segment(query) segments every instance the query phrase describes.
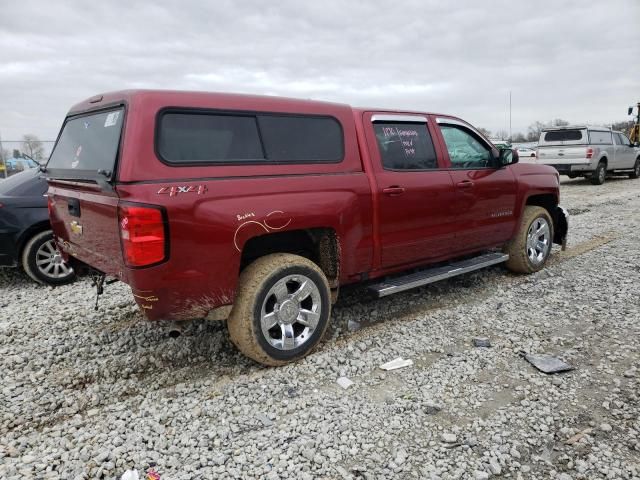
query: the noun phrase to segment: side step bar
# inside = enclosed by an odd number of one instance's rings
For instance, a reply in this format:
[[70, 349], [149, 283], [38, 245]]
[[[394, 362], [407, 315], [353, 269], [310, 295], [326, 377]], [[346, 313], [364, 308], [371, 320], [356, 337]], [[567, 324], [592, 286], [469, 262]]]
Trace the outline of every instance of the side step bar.
[[482, 254], [472, 258], [451, 263], [447, 265], [424, 270], [404, 276], [390, 279], [378, 284], [370, 285], [369, 290], [378, 298], [379, 298], [456, 276], [504, 262], [508, 260], [510, 255], [498, 252]]

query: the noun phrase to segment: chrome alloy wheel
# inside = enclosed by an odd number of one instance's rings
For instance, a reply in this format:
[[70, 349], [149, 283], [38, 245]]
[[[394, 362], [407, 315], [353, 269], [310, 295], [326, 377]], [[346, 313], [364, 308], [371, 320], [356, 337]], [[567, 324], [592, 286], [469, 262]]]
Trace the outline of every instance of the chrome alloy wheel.
[[546, 219], [542, 217], [538, 217], [533, 221], [528, 230], [526, 245], [526, 252], [530, 262], [534, 265], [539, 265], [544, 262], [551, 248], [551, 230], [549, 224]]
[[263, 335], [269, 344], [280, 350], [291, 350], [299, 347], [309, 340], [316, 328], [321, 315], [321, 294], [316, 284], [309, 278], [303, 275], [296, 274], [284, 277], [277, 281], [268, 292], [263, 302], [260, 321]]
[[56, 247], [53, 240], [49, 240], [41, 245], [36, 254], [36, 265], [39, 271], [45, 276], [54, 279], [59, 279], [69, 276], [74, 270], [65, 263], [59, 251]]

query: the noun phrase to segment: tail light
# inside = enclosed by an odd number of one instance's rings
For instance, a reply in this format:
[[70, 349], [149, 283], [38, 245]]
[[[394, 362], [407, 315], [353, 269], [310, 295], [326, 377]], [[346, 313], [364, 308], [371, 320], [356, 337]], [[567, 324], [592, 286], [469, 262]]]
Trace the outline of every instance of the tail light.
[[50, 219], [54, 210], [54, 201], [51, 195], [47, 195], [47, 201], [48, 213]]
[[125, 264], [131, 267], [141, 267], [153, 265], [166, 260], [168, 249], [168, 242], [165, 219], [163, 210], [156, 207], [129, 205], [119, 205], [118, 210], [119, 228]]
[[593, 152], [594, 154], [593, 148], [589, 147], [588, 147], [586, 151], [586, 157], [587, 159], [591, 159], [593, 156]]

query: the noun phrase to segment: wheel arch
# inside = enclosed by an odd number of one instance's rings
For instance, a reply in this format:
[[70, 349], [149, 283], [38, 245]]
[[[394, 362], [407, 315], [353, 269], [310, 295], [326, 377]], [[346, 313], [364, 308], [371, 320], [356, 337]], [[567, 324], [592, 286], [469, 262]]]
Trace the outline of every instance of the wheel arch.
[[538, 206], [543, 208], [548, 211], [553, 222], [553, 242], [563, 246], [563, 249], [566, 245], [566, 239], [568, 231], [568, 213], [563, 208], [559, 206], [558, 197], [552, 193], [530, 195], [526, 200], [525, 206]]
[[35, 223], [23, 231], [19, 237], [16, 243], [16, 251], [19, 259], [21, 257], [24, 249], [30, 238], [44, 231], [52, 229], [49, 221], [48, 220]]
[[274, 232], [249, 238], [243, 246], [241, 253], [240, 272], [258, 258], [275, 253], [291, 253], [307, 258], [319, 266], [327, 278], [331, 289], [337, 289], [339, 285], [341, 257], [340, 243], [338, 235], [334, 228], [328, 227], [309, 228]]

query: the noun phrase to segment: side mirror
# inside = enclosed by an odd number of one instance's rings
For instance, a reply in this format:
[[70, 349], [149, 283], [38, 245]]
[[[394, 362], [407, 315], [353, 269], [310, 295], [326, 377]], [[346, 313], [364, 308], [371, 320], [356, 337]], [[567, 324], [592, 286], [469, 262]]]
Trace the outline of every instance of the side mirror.
[[519, 155], [518, 155], [517, 151], [509, 148], [499, 150], [498, 167], [501, 168], [513, 164], [518, 163], [519, 159]]

